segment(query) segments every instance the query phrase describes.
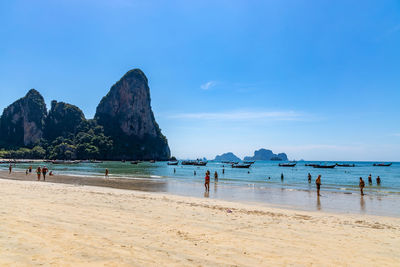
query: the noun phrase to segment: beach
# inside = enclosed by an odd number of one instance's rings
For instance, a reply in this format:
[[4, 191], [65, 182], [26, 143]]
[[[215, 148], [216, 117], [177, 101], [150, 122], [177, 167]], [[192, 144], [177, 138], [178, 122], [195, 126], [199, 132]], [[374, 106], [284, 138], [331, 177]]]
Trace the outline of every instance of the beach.
[[[271, 265], [376, 266], [400, 266], [400, 219], [396, 217], [355, 214], [345, 214], [317, 211], [303, 211], [270, 207], [263, 205], [175, 195], [156, 192], [150, 192], [84, 185], [0, 179], [0, 265], [19, 265], [106, 266], [267, 266]], [[17, 173], [7, 178], [15, 179], [26, 174]], [[9, 174], [3, 171], [0, 176], [4, 178]]]

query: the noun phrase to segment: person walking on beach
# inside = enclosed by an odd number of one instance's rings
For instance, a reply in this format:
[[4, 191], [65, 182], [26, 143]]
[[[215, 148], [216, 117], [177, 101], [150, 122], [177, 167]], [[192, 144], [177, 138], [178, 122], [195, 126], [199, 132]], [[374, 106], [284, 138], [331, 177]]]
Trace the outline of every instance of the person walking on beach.
[[206, 172], [205, 181], [205, 189], [208, 193], [209, 191], [210, 179], [210, 175], [209, 171]]
[[9, 169], [9, 174], [13, 173], [12, 172], [12, 164], [10, 162]]
[[380, 185], [381, 181], [380, 176], [379, 175], [376, 179], [377, 185]]
[[310, 173], [308, 173], [308, 183], [311, 183], [312, 177]]
[[47, 171], [48, 173], [48, 169], [45, 165], [42, 169], [43, 179], [45, 182]]
[[321, 179], [321, 175], [318, 175], [318, 176], [315, 182], [316, 183], [317, 191], [317, 196], [320, 196]]
[[37, 180], [40, 181], [41, 174], [41, 170], [40, 166], [39, 166], [36, 171], [37, 176]]
[[362, 177], [360, 177], [359, 186], [361, 194], [361, 196], [364, 196], [363, 190], [365, 186], [365, 182], [363, 181]]
[[105, 177], [108, 177], [109, 176], [109, 172], [108, 168], [106, 168], [105, 173]]
[[217, 171], [215, 171], [214, 176], [215, 181], [218, 181], [218, 175]]
[[371, 174], [369, 174], [368, 179], [369, 186], [370, 185], [372, 185], [372, 178]]

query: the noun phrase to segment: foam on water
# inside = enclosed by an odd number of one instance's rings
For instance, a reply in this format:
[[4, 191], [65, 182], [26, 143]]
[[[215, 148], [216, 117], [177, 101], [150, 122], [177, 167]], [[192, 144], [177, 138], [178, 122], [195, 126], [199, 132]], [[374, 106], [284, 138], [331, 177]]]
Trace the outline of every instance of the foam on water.
[[[350, 203], [348, 198], [359, 197], [359, 177], [363, 177], [366, 184], [364, 191], [367, 195], [365, 199], [372, 202], [368, 207], [361, 210], [382, 212], [386, 210], [396, 210], [396, 208], [388, 209], [393, 206], [398, 208], [400, 196], [400, 163], [394, 163], [389, 167], [379, 167], [373, 166], [373, 162], [349, 162], [357, 167], [337, 167], [333, 169], [316, 169], [303, 165], [307, 163], [319, 163], [317, 162], [300, 162], [293, 168], [285, 168], [279, 167], [277, 162], [257, 162], [249, 169], [235, 169], [218, 162], [209, 162], [206, 167], [186, 166], [168, 166], [165, 162], [132, 164], [119, 162], [103, 162], [105, 163], [91, 164], [84, 163], [73, 165], [54, 165], [45, 163], [25, 164], [19, 164], [15, 167], [24, 171], [30, 164], [34, 168], [45, 165], [56, 174], [62, 174], [81, 177], [103, 177], [106, 167], [110, 172], [110, 177], [115, 178], [146, 181], [162, 181], [168, 184], [167, 188], [169, 192], [187, 195], [204, 197], [202, 193], [203, 188], [205, 170], [210, 170], [211, 174], [211, 190], [215, 190], [209, 197], [228, 198], [237, 198], [254, 201], [264, 201], [277, 204], [297, 205], [307, 207], [317, 207], [321, 205], [309, 204], [314, 201], [315, 193], [315, 179], [318, 175], [322, 175], [322, 185], [321, 190], [325, 198], [331, 195], [336, 195], [334, 201], [330, 200], [328, 205], [341, 205], [347, 209]], [[373, 178], [373, 184], [369, 186], [367, 178], [370, 173]], [[215, 183], [213, 175], [216, 170], [220, 178]], [[376, 178], [379, 174], [381, 178], [381, 185], [376, 185]], [[307, 176], [309, 172], [312, 176], [312, 182], [308, 183]], [[8, 165], [0, 165], [1, 169], [7, 170]], [[383, 204], [383, 200], [393, 202]], [[360, 207], [364, 203], [357, 201]], [[304, 197], [308, 199], [309, 202], [304, 202]], [[284, 179], [280, 180], [283, 172]], [[336, 162], [329, 162], [328, 165]], [[224, 168], [225, 173], [221, 174]]]

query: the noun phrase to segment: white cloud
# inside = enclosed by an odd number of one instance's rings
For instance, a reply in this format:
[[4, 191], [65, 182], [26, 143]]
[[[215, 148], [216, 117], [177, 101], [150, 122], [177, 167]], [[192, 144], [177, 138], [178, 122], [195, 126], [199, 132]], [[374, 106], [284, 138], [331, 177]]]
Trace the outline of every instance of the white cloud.
[[216, 85], [216, 81], [210, 81], [206, 82], [207, 83], [201, 85], [201, 87], [200, 85], [201, 89], [205, 90], [209, 90], [210, 89]]
[[249, 111], [235, 111], [231, 112], [199, 113], [190, 113], [176, 114], [169, 117], [176, 119], [186, 119], [209, 120], [229, 120], [233, 121], [248, 120], [259, 120], [263, 119], [284, 121], [288, 121], [299, 120], [303, 118], [303, 114], [297, 112], [291, 111], [269, 111], [267, 112], [263, 111], [259, 112]]

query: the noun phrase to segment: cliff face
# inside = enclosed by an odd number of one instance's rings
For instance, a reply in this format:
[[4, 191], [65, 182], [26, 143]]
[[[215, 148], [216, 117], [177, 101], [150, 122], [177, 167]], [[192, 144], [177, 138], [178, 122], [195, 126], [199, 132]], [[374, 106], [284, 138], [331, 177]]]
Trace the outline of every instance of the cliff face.
[[54, 100], [51, 104], [51, 108], [45, 121], [44, 136], [48, 141], [52, 141], [58, 137], [67, 137], [72, 134], [72, 135], [76, 134], [78, 128], [85, 119], [83, 112], [77, 107], [73, 105], [62, 102], [58, 102]]
[[286, 161], [288, 160], [287, 155], [284, 153], [275, 154], [270, 150], [265, 149], [261, 149], [254, 152], [254, 156], [250, 157], [252, 156], [245, 157], [244, 160], [248, 161], [255, 160], [263, 160], [267, 161], [271, 160]]
[[26, 95], [26, 96], [18, 100], [6, 108], [3, 113], [0, 120], [0, 139], [3, 146], [9, 148], [24, 146], [32, 146], [41, 139], [43, 134], [44, 122], [47, 112], [46, 106], [43, 98], [39, 92], [32, 88]]
[[167, 140], [162, 134], [155, 120], [151, 107], [150, 90], [148, 86], [148, 80], [142, 71], [138, 69], [133, 69], [125, 74], [117, 83], [112, 86], [109, 92], [101, 101], [97, 108], [95, 118], [98, 124], [104, 127], [104, 131], [105, 135], [110, 136], [114, 143], [114, 150], [119, 152], [114, 154], [114, 158], [139, 159], [152, 159], [165, 160], [170, 157], [170, 151]]

